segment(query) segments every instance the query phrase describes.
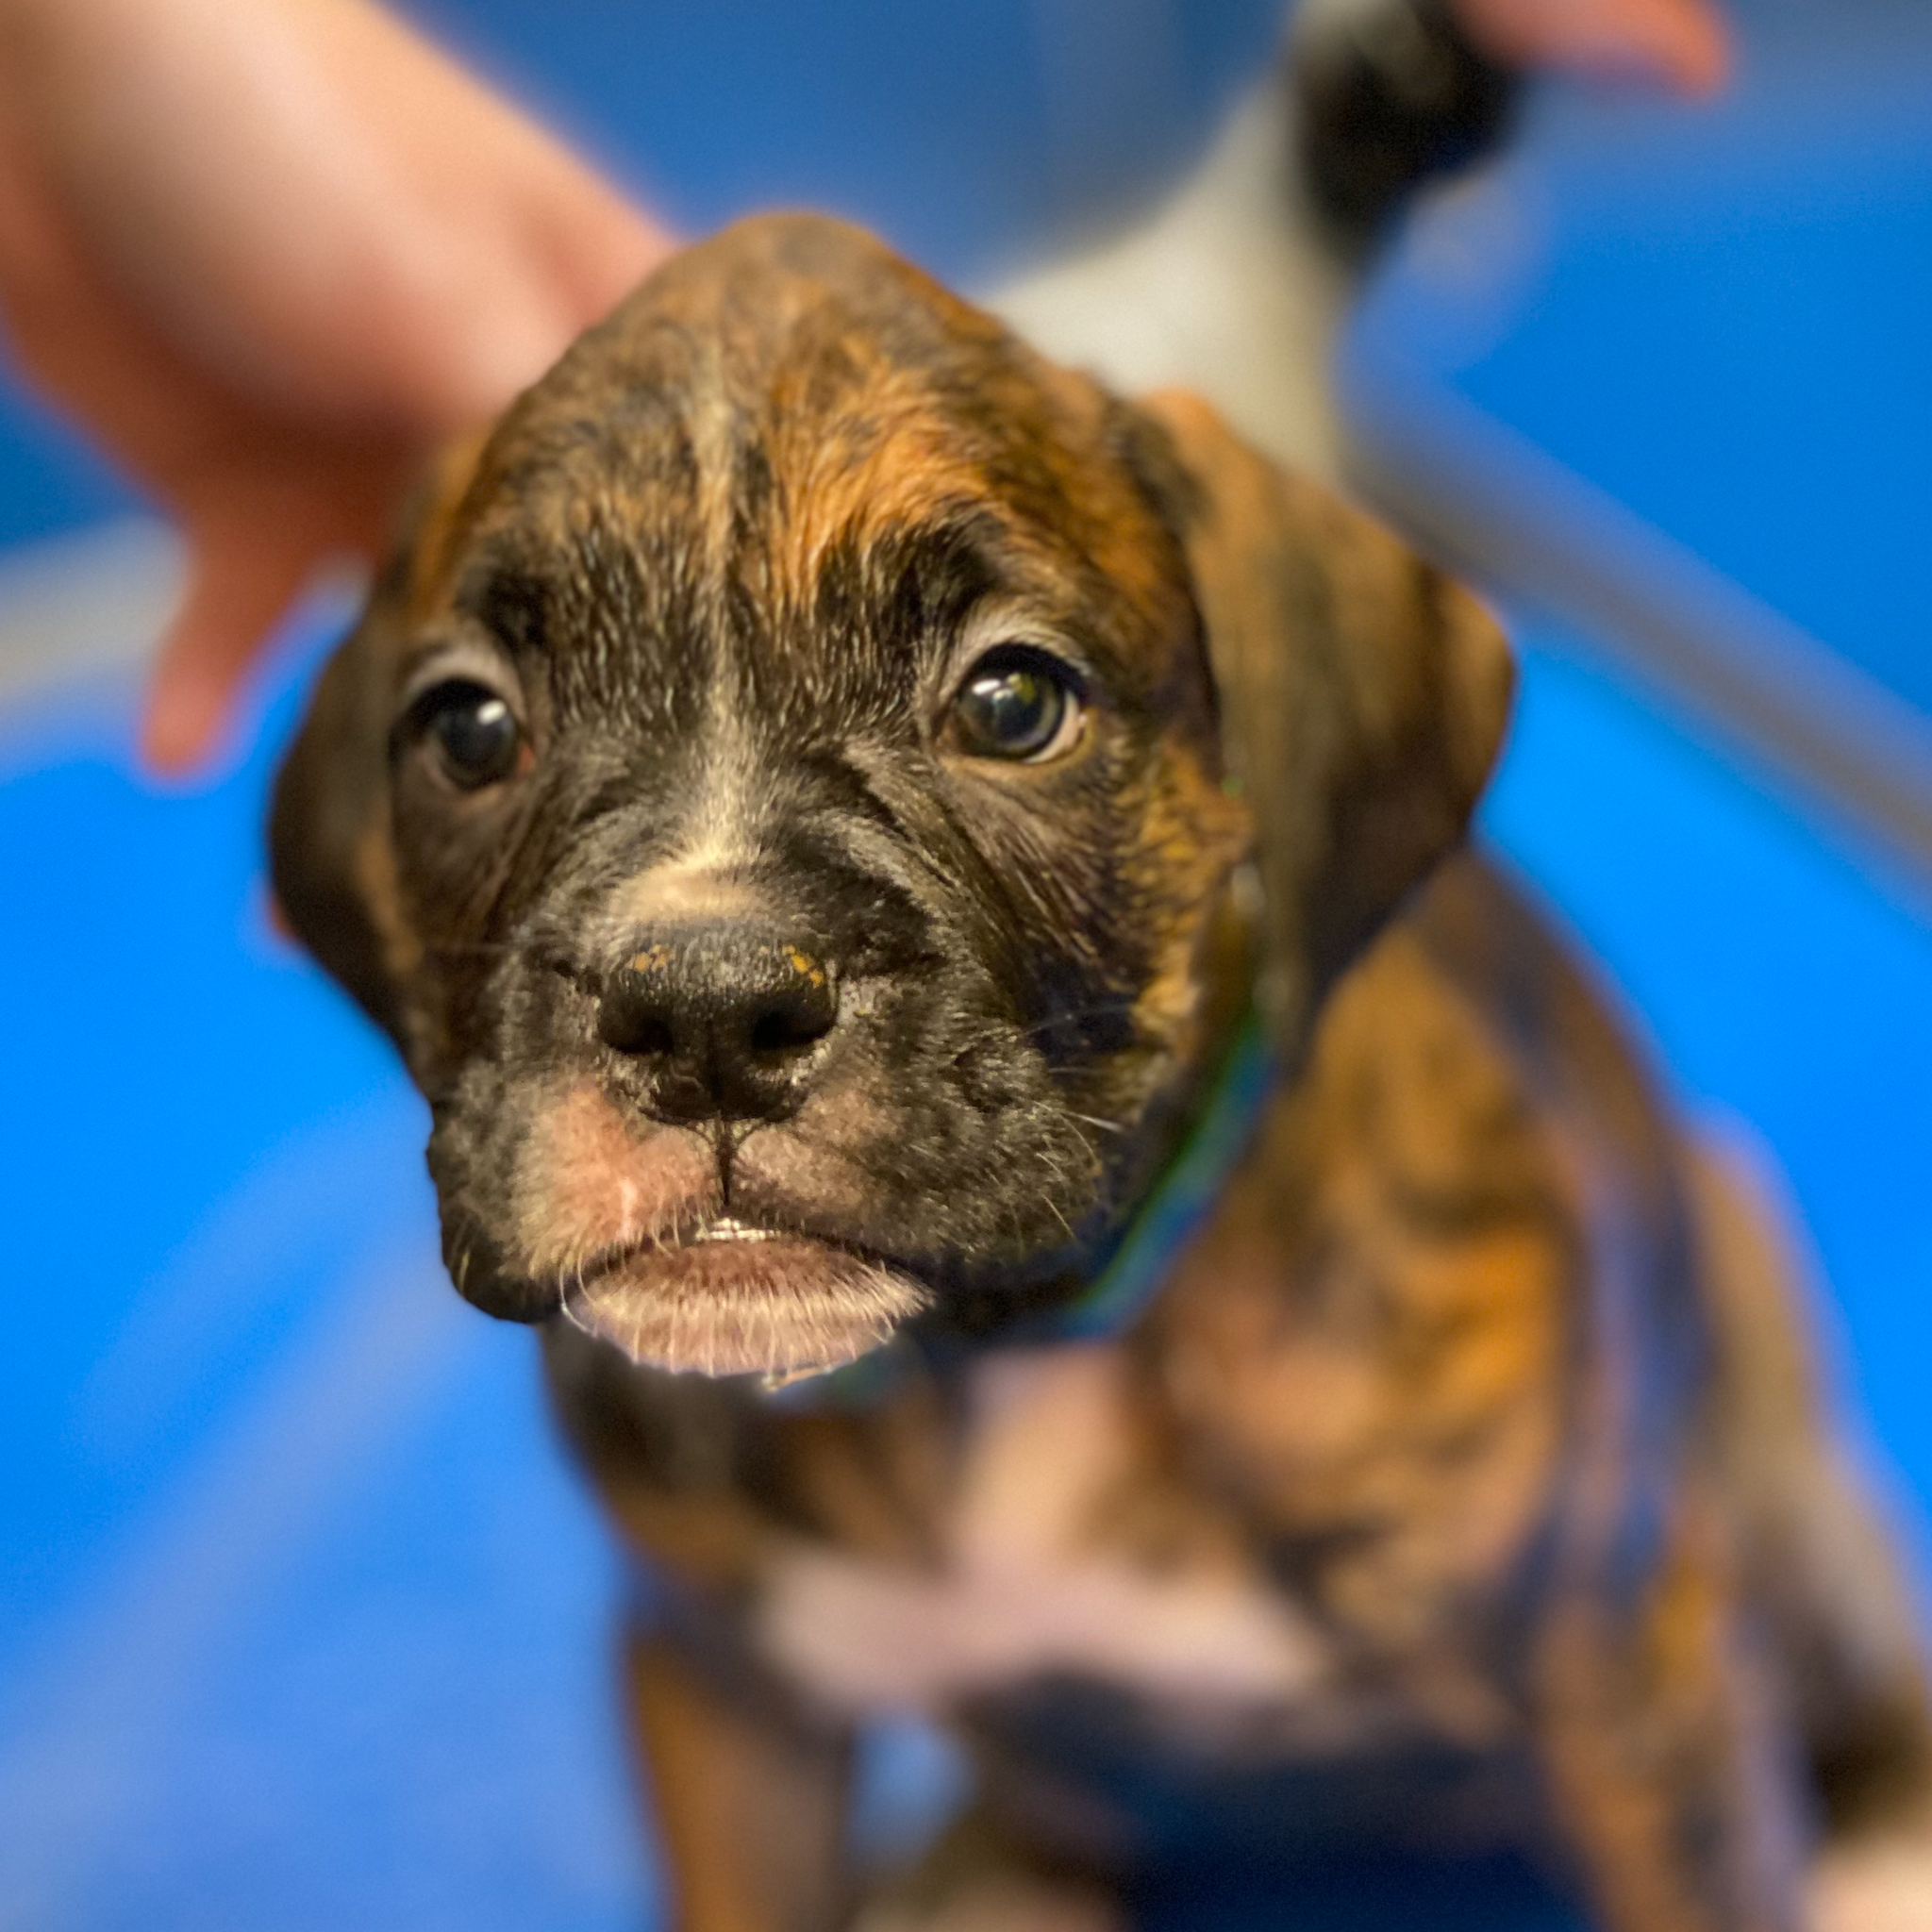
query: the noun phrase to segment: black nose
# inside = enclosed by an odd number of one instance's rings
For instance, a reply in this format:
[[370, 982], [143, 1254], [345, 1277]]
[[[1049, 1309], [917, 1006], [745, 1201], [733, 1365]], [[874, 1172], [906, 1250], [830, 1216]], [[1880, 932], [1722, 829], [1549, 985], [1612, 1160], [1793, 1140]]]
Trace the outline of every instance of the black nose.
[[787, 1118], [802, 1104], [816, 1046], [832, 1029], [838, 1013], [838, 990], [830, 968], [800, 944], [736, 925], [716, 925], [664, 937], [644, 947], [610, 974], [599, 1001], [598, 1030], [605, 1042], [644, 1063], [651, 1073], [650, 1109], [664, 1119], [689, 1124], [709, 1121], [772, 1121]]

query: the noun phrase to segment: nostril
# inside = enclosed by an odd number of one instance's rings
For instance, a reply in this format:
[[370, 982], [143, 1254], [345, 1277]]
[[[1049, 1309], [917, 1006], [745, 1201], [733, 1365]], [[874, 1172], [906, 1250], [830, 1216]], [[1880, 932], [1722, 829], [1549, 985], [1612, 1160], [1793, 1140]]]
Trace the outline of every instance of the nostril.
[[743, 1040], [754, 1062], [771, 1069], [782, 1067], [830, 1033], [838, 1013], [838, 993], [832, 974], [825, 965], [796, 946], [787, 946], [769, 961], [770, 975], [745, 1013]]
[[836, 1011], [832, 1002], [817, 997], [789, 997], [772, 1004], [755, 1017], [748, 1037], [753, 1054], [762, 1058], [782, 1058], [810, 1046], [829, 1033]]
[[675, 1041], [673, 1030], [668, 1022], [657, 1015], [646, 1015], [635, 1019], [625, 1030], [625, 1038], [623, 1043], [627, 1051], [640, 1056], [668, 1056], [675, 1051]]
[[676, 1048], [676, 1039], [666, 1001], [640, 975], [627, 971], [616, 974], [599, 1001], [596, 1030], [605, 1042], [622, 1052], [643, 1057], [673, 1055]]

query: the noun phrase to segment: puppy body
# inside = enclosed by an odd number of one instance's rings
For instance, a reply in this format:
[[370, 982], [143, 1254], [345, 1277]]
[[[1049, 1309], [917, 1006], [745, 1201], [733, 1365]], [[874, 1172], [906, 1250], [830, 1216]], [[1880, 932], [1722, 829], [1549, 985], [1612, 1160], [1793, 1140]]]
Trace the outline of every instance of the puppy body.
[[[1910, 1620], [1814, 1412], [1777, 1258], [1736, 1189], [1667, 1123], [1591, 994], [1504, 883], [1456, 847], [1504, 723], [1507, 659], [1476, 607], [1360, 517], [1261, 462], [1185, 397], [1131, 408], [1058, 371], [851, 230], [794, 217], [746, 225], [684, 256], [584, 341], [430, 492], [361, 629], [328, 671], [276, 803], [276, 884], [299, 930], [399, 1041], [436, 1117], [431, 1154], [457, 1285], [492, 1311], [542, 1322], [560, 1415], [621, 1525], [660, 1579], [630, 1684], [683, 1921], [707, 1932], [1014, 1914], [1105, 1921], [1123, 1875], [1227, 1848], [1260, 1860], [1352, 1842], [1526, 1843], [1565, 1863], [1616, 1932], [1796, 1926], [1818, 1807], [1841, 1838], [1913, 1821], [1932, 1761]], [[958, 1726], [982, 1774], [974, 1807], [918, 1874], [867, 1901], [841, 1848], [854, 1726], [903, 1708]], [[1245, 1008], [1265, 1024], [1276, 1069], [1224, 1188], [1170, 1254], [1164, 1291], [1108, 1335], [1075, 1341], [1083, 1298], [1219, 1101]]]
[[[1096, 1880], [1201, 1858], [1284, 1864], [1345, 1849], [1528, 1847], [1570, 1871], [1612, 1927], [1802, 1924], [1801, 1872], [1823, 1827], [1840, 1863], [1918, 1833], [1927, 1759], [1916, 1639], [1885, 1553], [1802, 1379], [1791, 1374], [1789, 1284], [1755, 1227], [1762, 1207], [1724, 1161], [1675, 1138], [1591, 994], [1501, 880], [1463, 858], [1362, 959], [1328, 1002], [1304, 1075], [1271, 1107], [1252, 1156], [1145, 1322], [1112, 1343], [979, 1352], [946, 1370], [907, 1374], [859, 1411], [791, 1414], [745, 1390], [652, 1377], [557, 1329], [550, 1355], [565, 1423], [625, 1530], [675, 1577], [659, 1634], [639, 1641], [634, 1682], [661, 1804], [688, 1804], [691, 1884], [744, 1889], [720, 1914], [849, 1908], [838, 1826], [851, 1725], [910, 1708], [957, 1728], [981, 1777], [976, 1810], [887, 1909], [921, 1922], [1010, 1908], [1091, 1919]], [[730, 1790], [705, 1804], [685, 1781], [741, 1724], [746, 1757], [782, 1757], [788, 1812], [822, 1786], [823, 1837], [765, 1871]], [[1911, 1925], [1925, 1895], [1913, 1889], [1876, 1920], [1843, 1907], [1821, 1925]]]

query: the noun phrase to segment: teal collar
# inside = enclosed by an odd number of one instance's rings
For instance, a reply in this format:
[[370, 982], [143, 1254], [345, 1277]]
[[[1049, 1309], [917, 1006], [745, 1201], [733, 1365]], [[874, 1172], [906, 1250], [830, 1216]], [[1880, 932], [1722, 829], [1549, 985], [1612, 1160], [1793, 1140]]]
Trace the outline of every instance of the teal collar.
[[1198, 1232], [1250, 1144], [1274, 1083], [1275, 1062], [1260, 1016], [1251, 1006], [1240, 1023], [1213, 1083], [1192, 1124], [1102, 1270], [1077, 1298], [1044, 1320], [1041, 1340], [1099, 1341], [1122, 1334], [1140, 1318], [1170, 1275], [1181, 1253]]
[[[1190, 1128], [1097, 1275], [1073, 1301], [1035, 1317], [1026, 1317], [970, 1346], [991, 1347], [1107, 1341], [1124, 1332], [1142, 1315], [1221, 1197], [1225, 1182], [1248, 1150], [1274, 1084], [1276, 1062], [1259, 1015], [1251, 1006], [1239, 1023], [1216, 1075]], [[864, 1408], [879, 1399], [928, 1351], [903, 1335], [855, 1362], [771, 1391], [771, 1399], [783, 1407], [807, 1410]]]

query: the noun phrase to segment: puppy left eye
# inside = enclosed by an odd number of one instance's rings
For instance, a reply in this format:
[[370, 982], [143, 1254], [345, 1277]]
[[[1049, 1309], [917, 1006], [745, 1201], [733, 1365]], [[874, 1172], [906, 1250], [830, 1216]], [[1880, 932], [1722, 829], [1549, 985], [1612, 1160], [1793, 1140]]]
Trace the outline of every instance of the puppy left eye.
[[1074, 673], [1048, 654], [1031, 646], [1003, 645], [982, 657], [968, 673], [953, 704], [953, 725], [958, 743], [972, 757], [1041, 763], [1070, 749], [1077, 739], [1084, 714]]
[[463, 791], [477, 791], [508, 778], [516, 772], [525, 741], [522, 729], [508, 703], [487, 687], [466, 679], [453, 679], [434, 686], [411, 707], [411, 722], [433, 747], [437, 762], [448, 780]]

